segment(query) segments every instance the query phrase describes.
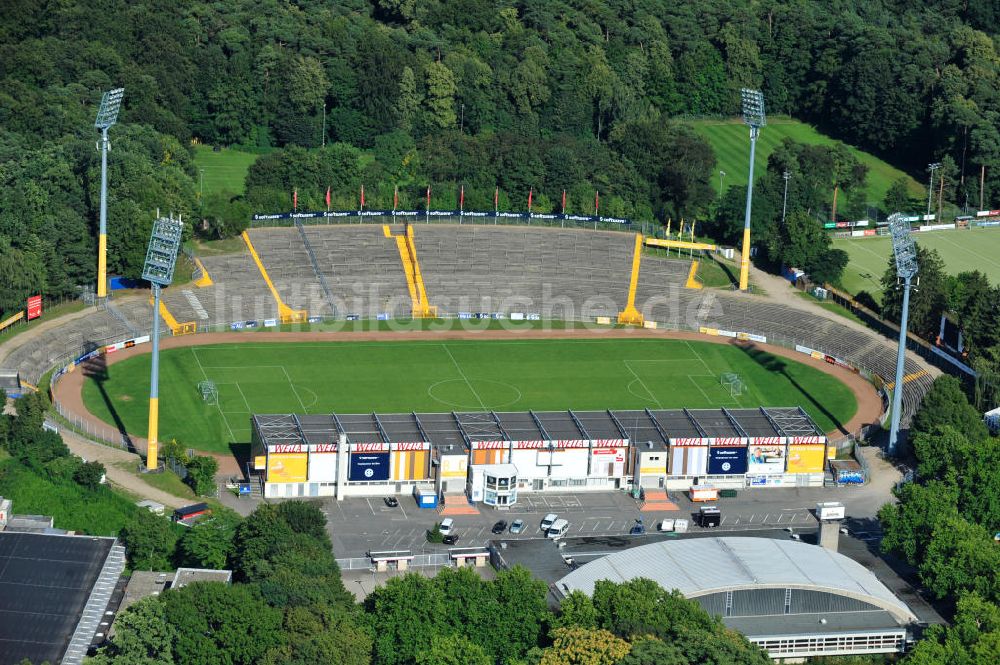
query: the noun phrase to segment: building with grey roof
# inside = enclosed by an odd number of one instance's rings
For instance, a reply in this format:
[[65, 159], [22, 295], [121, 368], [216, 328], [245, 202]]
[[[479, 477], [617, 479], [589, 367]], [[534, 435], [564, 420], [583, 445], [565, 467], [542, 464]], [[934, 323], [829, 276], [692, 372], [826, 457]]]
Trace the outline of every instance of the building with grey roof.
[[473, 492], [475, 466], [513, 464], [518, 472], [509, 479], [520, 491], [617, 489], [635, 486], [681, 490], [706, 483], [721, 488], [823, 485], [828, 453], [824, 434], [801, 408], [764, 408], [750, 409], [555, 411], [457, 411], [448, 413], [258, 414], [251, 417], [253, 470], [259, 472], [265, 498], [408, 493], [432, 483], [438, 493]]
[[708, 613], [720, 616], [727, 627], [740, 631], [775, 658], [802, 658], [812, 656], [904, 652], [917, 616], [866, 568], [837, 552], [801, 542], [751, 537], [715, 537], [655, 542], [608, 555], [584, 565], [560, 579], [553, 588], [560, 597], [577, 590], [591, 595], [598, 581], [620, 582], [648, 577], [666, 589], [677, 589], [687, 598], [697, 601]]

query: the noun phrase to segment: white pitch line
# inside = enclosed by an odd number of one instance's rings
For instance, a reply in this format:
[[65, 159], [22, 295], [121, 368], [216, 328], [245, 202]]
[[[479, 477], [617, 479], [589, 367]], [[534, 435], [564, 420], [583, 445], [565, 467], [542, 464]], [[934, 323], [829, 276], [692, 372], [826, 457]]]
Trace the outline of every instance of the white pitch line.
[[630, 360], [623, 360], [623, 363], [639, 383], [647, 392], [650, 397], [656, 404], [658, 408], [663, 409], [663, 407], [661, 403], [637, 373], [633, 370], [629, 364]]
[[992, 266], [1000, 266], [999, 264], [983, 255], [970, 249], [964, 247], [948, 239], [942, 234], [939, 238], [945, 242], [964, 251], [976, 256], [982, 259]]
[[488, 410], [485, 404], [456, 360], [447, 345], [442, 343], [441, 345], [466, 383], [484, 411]]
[[717, 400], [712, 400], [705, 391], [705, 390], [701, 388], [691, 375], [687, 375], [689, 379], [692, 383], [702, 394], [706, 400], [710, 404], [717, 403]]
[[304, 404], [288, 372], [284, 365], [280, 365], [281, 368], [289, 384], [292, 391], [295, 395], [301, 406], [304, 414], [307, 413], [307, 409]]
[[253, 412], [244, 393], [243, 392], [238, 381], [235, 384], [243, 400], [245, 405], [247, 408], [246, 412], [252, 414]]

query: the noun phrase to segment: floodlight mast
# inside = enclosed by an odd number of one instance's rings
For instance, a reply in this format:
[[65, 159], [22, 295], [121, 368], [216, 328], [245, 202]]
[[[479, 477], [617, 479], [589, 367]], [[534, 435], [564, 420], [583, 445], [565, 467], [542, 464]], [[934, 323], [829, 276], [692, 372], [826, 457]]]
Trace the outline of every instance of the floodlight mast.
[[124, 91], [123, 87], [104, 92], [95, 122], [95, 127], [101, 130], [101, 179], [100, 202], [99, 243], [97, 297], [101, 299], [107, 298], [107, 273], [106, 269], [107, 235], [106, 223], [107, 211], [107, 153], [109, 148], [108, 129], [116, 123]]
[[899, 342], [897, 354], [896, 372], [892, 395], [891, 425], [887, 452], [892, 455], [897, 452], [900, 421], [902, 406], [902, 397], [904, 377], [904, 367], [908, 319], [909, 299], [913, 277], [919, 272], [915, 245], [910, 232], [910, 226], [901, 213], [894, 213], [888, 219], [898, 278], [903, 280], [903, 297], [901, 313]]
[[151, 333], [152, 356], [146, 462], [146, 470], [154, 470], [158, 468], [158, 399], [159, 349], [159, 324], [161, 287], [171, 284], [177, 255], [181, 242], [183, 225], [180, 219], [175, 220], [171, 217], [161, 218], [154, 221], [143, 271], [142, 278], [151, 283], [154, 299], [153, 323]]
[[743, 291], [748, 290], [748, 280], [750, 256], [750, 227], [755, 154], [756, 141], [759, 135], [760, 128], [766, 125], [766, 118], [763, 93], [758, 90], [743, 88], [741, 94], [743, 122], [750, 127], [750, 157], [743, 237], [743, 243], [740, 267], [740, 279], [739, 288]]

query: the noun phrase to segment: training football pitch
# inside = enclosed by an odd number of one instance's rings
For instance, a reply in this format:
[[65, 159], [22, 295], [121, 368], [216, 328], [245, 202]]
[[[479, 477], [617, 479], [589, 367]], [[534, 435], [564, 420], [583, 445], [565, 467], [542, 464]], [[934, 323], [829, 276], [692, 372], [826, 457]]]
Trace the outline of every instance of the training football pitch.
[[[970, 230], [929, 232], [913, 234], [915, 241], [923, 247], [937, 250], [942, 259], [947, 273], [954, 274], [965, 271], [979, 270], [984, 273], [993, 284], [1000, 283], [1000, 229], [990, 228], [979, 228]], [[877, 301], [881, 301], [881, 279], [887, 268], [891, 251], [891, 241], [887, 236], [878, 238], [834, 239], [833, 247], [847, 251], [850, 258], [841, 281], [845, 289], [854, 294], [864, 290], [870, 293]]]
[[[851, 419], [858, 407], [853, 393], [835, 377], [803, 364], [750, 348], [682, 340], [553, 339], [549, 340], [271, 343], [195, 346], [161, 351], [160, 410], [160, 439], [207, 451], [228, 451], [230, 444], [249, 441], [251, 413], [346, 413], [427, 411], [612, 409], [802, 406], [826, 432]], [[109, 366], [105, 380], [87, 379], [82, 393], [88, 410], [110, 423], [119, 419], [133, 435], [146, 436], [150, 357], [146, 353]], [[736, 372], [745, 384], [743, 394], [735, 397], [719, 380], [724, 372]], [[214, 381], [218, 391], [217, 405], [204, 401], [197, 385], [207, 379]]]

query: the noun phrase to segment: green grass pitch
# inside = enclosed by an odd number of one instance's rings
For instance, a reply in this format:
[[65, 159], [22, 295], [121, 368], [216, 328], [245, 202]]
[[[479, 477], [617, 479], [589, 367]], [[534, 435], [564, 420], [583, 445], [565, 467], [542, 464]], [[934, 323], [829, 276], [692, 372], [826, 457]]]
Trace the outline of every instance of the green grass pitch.
[[[160, 438], [203, 450], [225, 452], [230, 442], [248, 442], [250, 413], [342, 413], [474, 410], [534, 410], [802, 406], [826, 432], [849, 420], [858, 409], [854, 394], [836, 378], [805, 365], [764, 353], [750, 353], [734, 346], [678, 340], [563, 340], [246, 344], [188, 347], [161, 352]], [[118, 417], [132, 434], [146, 435], [150, 356], [146, 353], [110, 366], [105, 381], [88, 380], [82, 392], [87, 409], [111, 423]], [[735, 398], [719, 384], [722, 372], [738, 372], [747, 386], [743, 395]], [[207, 377], [217, 383], [219, 398], [217, 406], [204, 403], [196, 385]]]
[[[711, 144], [717, 159], [716, 169], [711, 178], [712, 185], [717, 191], [719, 186], [719, 170], [725, 171], [724, 188], [747, 184], [749, 152], [749, 139], [748, 128], [738, 120], [727, 121], [715, 120], [696, 120], [690, 122], [693, 128]], [[839, 142], [821, 133], [809, 125], [792, 119], [776, 117], [768, 118], [767, 125], [762, 129], [757, 143], [755, 175], [761, 173], [766, 167], [768, 157], [786, 137], [801, 143], [831, 146]], [[857, 159], [869, 167], [867, 200], [872, 203], [881, 204], [890, 185], [899, 178], [907, 178], [911, 196], [919, 197], [925, 194], [924, 187], [905, 173], [874, 156], [849, 146], [851, 151]]]
[[[204, 194], [208, 195], [217, 192], [228, 192], [234, 194], [244, 194], [245, 180], [246, 174], [249, 168], [256, 160], [259, 155], [226, 148], [216, 153], [211, 146], [200, 145], [195, 147], [194, 162], [199, 171], [199, 178], [203, 177], [200, 170], [204, 170], [203, 176]], [[200, 188], [202, 183], [198, 180], [195, 184]]]
[[[978, 270], [985, 274], [993, 284], [1000, 283], [1000, 228], [979, 228], [969, 230], [928, 232], [914, 234], [915, 241], [921, 246], [937, 250], [944, 262], [946, 272], [953, 274], [965, 271]], [[841, 281], [844, 288], [853, 294], [867, 290], [877, 301], [881, 301], [881, 278], [887, 268], [891, 251], [891, 241], [887, 236], [878, 238], [834, 239], [833, 247], [847, 251], [850, 259]]]

